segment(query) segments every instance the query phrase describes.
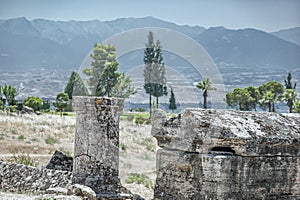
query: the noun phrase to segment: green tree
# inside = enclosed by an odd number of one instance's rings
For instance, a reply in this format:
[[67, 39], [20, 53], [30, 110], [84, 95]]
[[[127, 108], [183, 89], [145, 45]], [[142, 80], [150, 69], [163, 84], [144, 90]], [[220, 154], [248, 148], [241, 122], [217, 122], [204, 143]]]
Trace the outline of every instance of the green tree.
[[64, 92], [68, 94], [69, 99], [72, 99], [74, 95], [75, 96], [84, 96], [88, 95], [88, 91], [84, 84], [84, 83], [79, 74], [73, 71], [71, 75], [65, 88]]
[[285, 88], [288, 89], [294, 89], [295, 91], [296, 87], [296, 83], [295, 82], [293, 86], [291, 79], [292, 81], [292, 76], [290, 72], [289, 72], [286, 80], [284, 80], [285, 84]]
[[250, 105], [246, 107], [249, 107], [251, 111], [253, 108], [256, 112], [257, 108], [256, 107], [259, 102], [259, 98], [260, 96], [258, 88], [256, 88], [253, 86], [248, 86], [250, 87], [246, 87], [245, 90], [247, 90], [251, 97], [252, 98], [246, 103]]
[[149, 94], [149, 109], [150, 117], [151, 119], [152, 107], [152, 84], [153, 80], [152, 82], [153, 77], [152, 73], [153, 69], [153, 62], [155, 54], [154, 50], [155, 50], [154, 40], [153, 37], [153, 33], [150, 31], [147, 37], [148, 37], [148, 42], [146, 43], [146, 47], [144, 50], [144, 65], [145, 63], [144, 72], [144, 87], [146, 94]]
[[226, 95], [225, 100], [228, 106], [232, 108], [235, 108], [238, 104], [235, 100], [235, 98], [233, 92], [228, 92]]
[[116, 60], [116, 48], [112, 45], [95, 44], [93, 52], [90, 56], [94, 59], [91, 64], [92, 68], [82, 70], [90, 78], [86, 81], [89, 84], [92, 95], [101, 96], [118, 97], [127, 98], [131, 95], [135, 93], [135, 89], [131, 85], [131, 79], [118, 71], [118, 63]]
[[52, 104], [56, 107], [59, 112], [60, 110], [60, 114], [62, 117], [62, 113], [64, 109], [65, 108], [69, 105], [68, 104], [69, 98], [67, 93], [62, 92], [57, 94], [55, 102]]
[[126, 76], [125, 75], [124, 73], [120, 73], [120, 75], [118, 77], [116, 85], [113, 87], [112, 92], [112, 96], [122, 98], [129, 98], [129, 96], [136, 93], [136, 90], [131, 84], [132, 81], [130, 77]]
[[296, 113], [300, 113], [300, 100], [299, 99], [295, 101], [293, 107], [293, 112]]
[[172, 86], [171, 88], [171, 95], [169, 101], [169, 109], [172, 110], [176, 110], [177, 109], [175, 96], [173, 90]]
[[16, 103], [15, 96], [16, 98], [17, 94], [16, 88], [10, 85], [6, 85], [5, 83], [5, 85], [1, 87], [1, 90], [2, 96], [3, 94], [6, 100], [9, 105], [15, 105]]
[[4, 103], [1, 97], [0, 99], [0, 110], [4, 110]]
[[43, 105], [41, 109], [43, 111], [49, 112], [50, 110], [51, 104], [50, 106], [50, 101], [48, 100], [43, 100]]
[[166, 79], [165, 74], [165, 68], [163, 60], [161, 43], [157, 39], [156, 44], [154, 44], [153, 33], [150, 31], [147, 37], [148, 37], [148, 41], [145, 46], [146, 46], [144, 50], [144, 65], [145, 63], [144, 72], [144, 87], [146, 94], [149, 94], [149, 102], [150, 118], [151, 116], [152, 107], [152, 103], [151, 96], [157, 97], [156, 98], [156, 107], [158, 107], [158, 101], [159, 97], [166, 95], [167, 95]]
[[87, 82], [92, 93], [92, 95], [95, 95], [100, 78], [101, 80], [101, 75], [105, 68], [107, 66], [114, 62], [116, 62], [116, 50], [114, 46], [113, 45], [95, 44], [94, 46], [93, 53], [90, 55], [93, 60], [91, 63], [92, 68], [87, 68], [83, 69], [83, 73], [89, 76]]
[[[279, 99], [279, 98], [284, 92], [284, 88], [282, 84], [278, 82], [274, 81], [271, 81], [267, 83], [260, 86], [259, 87], [258, 89], [260, 94], [261, 99], [260, 104], [260, 105], [263, 109], [265, 106], [265, 104], [267, 104], [269, 108], [269, 102], [265, 100], [267, 99], [265, 98], [271, 98], [271, 96], [273, 96], [273, 100], [271, 102], [271, 112], [275, 112], [275, 104]], [[272, 93], [273, 95], [269, 94]]]
[[240, 88], [236, 88], [232, 93], [227, 93], [226, 96], [226, 102], [228, 105], [229, 106], [233, 108], [237, 108], [240, 110], [250, 110], [255, 109], [254, 104], [255, 99], [252, 97], [248, 89], [250, 88], [243, 88], [245, 89]]
[[43, 104], [43, 100], [42, 99], [38, 97], [31, 96], [27, 98], [24, 101], [24, 105], [29, 107], [35, 110], [34, 111], [34, 112], [38, 111], [42, 108]]
[[282, 96], [281, 95], [282, 100], [287, 102], [287, 106], [289, 107], [289, 113], [292, 113], [293, 111], [293, 107], [296, 100], [297, 94], [294, 89], [286, 89]]
[[212, 83], [209, 78], [204, 78], [201, 82], [197, 83], [196, 87], [201, 90], [203, 91], [203, 97], [204, 99], [203, 104], [203, 108], [206, 109], [207, 107], [207, 103], [208, 91], [211, 90], [215, 90], [217, 89], [212, 87]]
[[275, 94], [271, 91], [266, 91], [268, 92], [264, 93], [260, 101], [261, 101], [262, 104], [266, 104], [268, 108], [269, 112], [274, 112], [274, 104], [276, 101], [277, 100]]
[[152, 86], [153, 88], [153, 92], [152, 94], [155, 98], [156, 96], [156, 108], [158, 108], [159, 101], [159, 97], [160, 97], [164, 96], [168, 94], [166, 84], [167, 81], [165, 75], [165, 68], [163, 60], [161, 43], [160, 42], [158, 39], [155, 46], [154, 55], [154, 65], [153, 72], [152, 72], [154, 77], [153, 78]]
[[0, 110], [3, 110], [4, 108], [4, 100], [2, 96], [2, 86], [0, 86]]
[[107, 64], [102, 72], [98, 83], [96, 89], [96, 93], [95, 91], [96, 96], [106, 96], [111, 97], [112, 95], [113, 88], [117, 83], [119, 75], [120, 77], [120, 72], [118, 72], [118, 63], [116, 62], [112, 62], [108, 64]]

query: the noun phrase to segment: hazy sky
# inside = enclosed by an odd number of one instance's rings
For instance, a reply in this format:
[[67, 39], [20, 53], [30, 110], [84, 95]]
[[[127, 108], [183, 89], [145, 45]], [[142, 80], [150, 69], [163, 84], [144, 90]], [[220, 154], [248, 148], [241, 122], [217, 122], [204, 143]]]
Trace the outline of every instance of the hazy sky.
[[66, 20], [81, 20], [83, 21], [97, 19], [105, 21], [123, 17], [140, 17], [151, 16], [179, 24], [197, 25], [206, 27], [217, 26], [223, 26], [234, 29], [249, 27], [269, 31], [276, 31], [282, 29], [293, 27], [300, 26], [300, 0], [0, 0], [0, 19], [5, 19], [19, 17], [25, 17], [29, 19], [42, 18], [65, 21]]

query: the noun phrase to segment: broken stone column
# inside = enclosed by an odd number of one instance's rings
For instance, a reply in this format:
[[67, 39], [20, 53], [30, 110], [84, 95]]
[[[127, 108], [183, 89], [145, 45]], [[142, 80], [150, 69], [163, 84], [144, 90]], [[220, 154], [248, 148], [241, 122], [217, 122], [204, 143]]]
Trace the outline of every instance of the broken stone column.
[[72, 184], [79, 184], [88, 186], [94, 190], [99, 197], [104, 196], [114, 196], [119, 192], [120, 186], [120, 182], [118, 177], [119, 159], [119, 119], [120, 113], [123, 109], [123, 99], [102, 97], [74, 97], [73, 102], [73, 107], [76, 113], [76, 124], [75, 145], [73, 169], [73, 175]]
[[154, 193], [154, 199], [161, 200], [210, 199], [229, 199], [233, 200], [248, 199], [254, 200], [269, 199], [292, 200], [300, 199], [300, 114], [290, 114], [280, 115], [275, 113], [257, 112], [244, 112], [229, 110], [217, 110], [187, 109], [175, 118], [170, 118], [161, 110], [156, 110], [152, 116], [152, 135], [156, 138], [161, 149], [157, 153], [157, 178]]

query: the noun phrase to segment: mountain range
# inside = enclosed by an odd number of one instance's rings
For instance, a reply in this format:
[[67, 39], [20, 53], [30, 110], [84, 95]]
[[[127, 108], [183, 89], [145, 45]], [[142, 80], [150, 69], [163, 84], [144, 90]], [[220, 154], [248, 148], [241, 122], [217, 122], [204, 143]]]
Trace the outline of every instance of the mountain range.
[[[57, 21], [42, 19], [29, 20], [23, 17], [11, 19], [0, 20], [0, 85], [9, 84], [17, 88], [19, 100], [31, 96], [37, 96], [51, 99], [55, 98], [56, 94], [63, 91], [72, 71], [78, 70], [81, 64], [92, 49], [95, 43], [99, 43], [112, 36], [128, 30], [147, 27], [156, 27], [174, 30], [188, 36], [201, 45], [215, 62], [221, 74], [226, 91], [231, 91], [237, 87], [245, 87], [251, 85], [257, 86], [271, 80], [283, 82], [288, 72], [293, 73], [293, 81], [300, 83], [300, 27], [269, 33], [260, 30], [248, 28], [235, 30], [228, 29], [224, 27], [214, 27], [206, 28], [199, 26], [179, 25], [151, 17], [137, 18], [123, 18], [110, 21], [101, 21], [97, 20], [87, 21]], [[200, 81], [202, 75], [195, 70], [188, 61], [169, 51], [163, 51], [164, 62], [174, 69], [170, 75], [172, 79], [168, 79], [177, 95], [182, 97], [180, 104], [191, 102], [190, 94], [195, 93], [194, 99], [201, 98], [200, 92], [194, 88], [193, 84]], [[118, 58], [121, 68], [128, 70], [143, 64], [143, 49], [125, 54], [127, 55]], [[144, 71], [140, 67], [138, 71], [130, 71], [129, 75], [138, 79], [133, 81], [138, 93], [129, 101], [141, 103], [147, 103], [148, 97], [144, 95], [142, 75]], [[169, 98], [165, 96], [159, 101], [167, 103]], [[182, 89], [183, 84], [192, 91]], [[194, 104], [188, 106], [197, 106], [200, 99]], [[300, 87], [297, 87], [297, 91], [300, 95]], [[148, 38], [145, 34], [145, 43]], [[179, 74], [174, 77], [174, 72]], [[164, 47], [164, 41], [161, 42]]]
[[97, 20], [89, 21], [55, 21], [42, 19], [29, 20], [23, 17], [11, 19], [0, 20], [0, 71], [25, 71], [42, 68], [49, 69], [64, 69], [69, 70], [78, 69], [81, 63], [91, 50], [95, 42], [96, 44], [111, 36], [120, 32], [136, 28], [149, 27], [158, 27], [171, 29], [187, 35], [202, 45], [218, 66], [236, 66], [256, 69], [257, 67], [269, 69], [271, 68], [288, 70], [299, 69], [300, 63], [300, 27], [271, 33], [249, 28], [237, 30], [232, 30], [221, 27], [206, 28], [198, 26], [179, 25], [151, 17], [137, 18], [123, 18], [110, 21], [101, 21]]
[[300, 45], [300, 27], [296, 27], [294, 28], [282, 30], [275, 32], [270, 33], [282, 39], [289, 41], [298, 45]]

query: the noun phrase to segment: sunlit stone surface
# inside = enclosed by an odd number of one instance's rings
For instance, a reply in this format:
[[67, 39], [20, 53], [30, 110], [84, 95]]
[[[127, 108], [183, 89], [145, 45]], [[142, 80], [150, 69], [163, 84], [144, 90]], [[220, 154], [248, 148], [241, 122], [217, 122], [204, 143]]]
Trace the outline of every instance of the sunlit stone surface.
[[152, 135], [156, 138], [161, 149], [157, 152], [157, 179], [155, 189], [155, 199], [280, 199], [300, 199], [300, 116], [295, 114], [280, 115], [275, 113], [255, 112], [243, 112], [227, 110], [216, 110], [186, 109], [183, 113], [174, 118], [169, 118], [162, 110], [157, 110], [153, 113], [152, 122]]

